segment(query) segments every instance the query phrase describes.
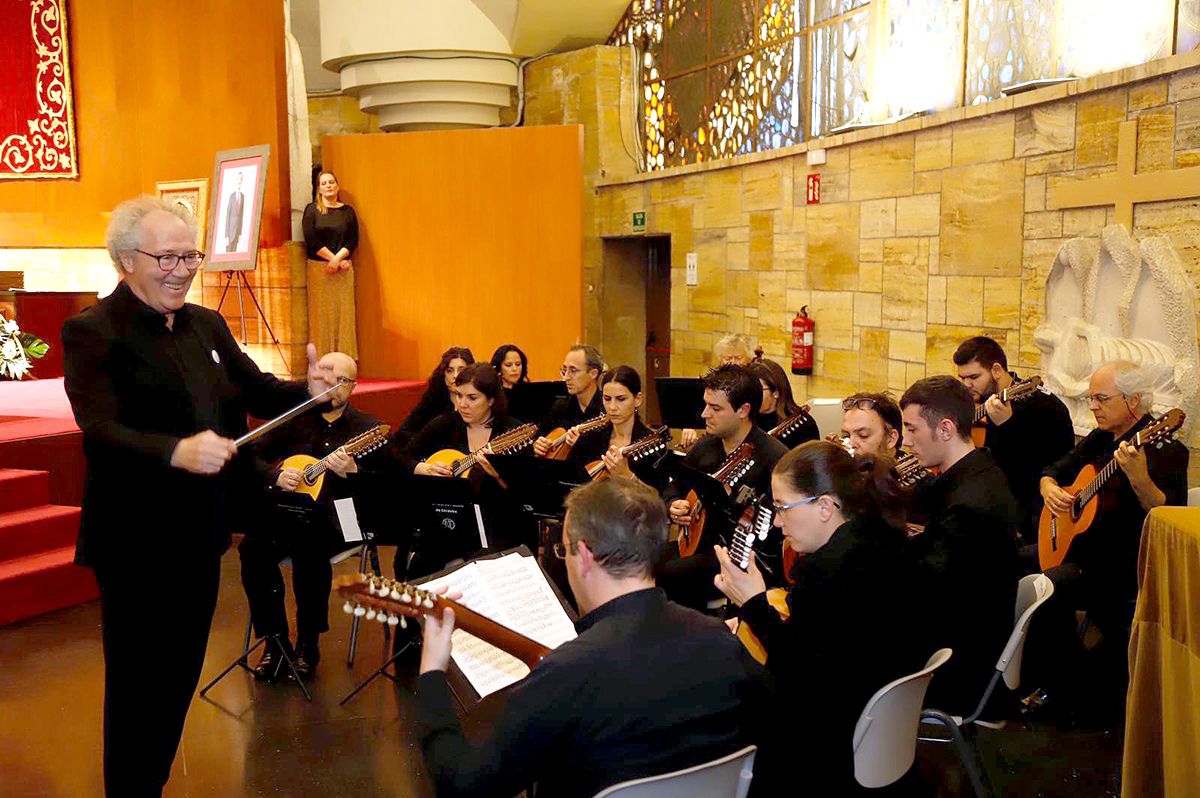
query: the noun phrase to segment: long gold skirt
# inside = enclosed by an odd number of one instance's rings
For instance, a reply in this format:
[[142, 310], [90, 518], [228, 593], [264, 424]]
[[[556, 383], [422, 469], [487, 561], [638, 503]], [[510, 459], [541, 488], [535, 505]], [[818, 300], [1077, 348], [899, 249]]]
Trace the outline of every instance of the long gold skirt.
[[354, 268], [330, 275], [325, 272], [326, 261], [309, 259], [307, 263], [307, 282], [309, 341], [316, 345], [318, 356], [334, 351], [341, 351], [357, 361], [358, 357], [356, 326]]

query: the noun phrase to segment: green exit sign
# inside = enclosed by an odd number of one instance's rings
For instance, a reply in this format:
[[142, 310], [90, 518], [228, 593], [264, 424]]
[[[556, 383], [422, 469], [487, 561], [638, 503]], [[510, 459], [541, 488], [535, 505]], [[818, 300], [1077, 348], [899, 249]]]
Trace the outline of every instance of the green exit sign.
[[633, 232], [644, 232], [646, 228], [646, 212], [632, 212], [632, 226]]

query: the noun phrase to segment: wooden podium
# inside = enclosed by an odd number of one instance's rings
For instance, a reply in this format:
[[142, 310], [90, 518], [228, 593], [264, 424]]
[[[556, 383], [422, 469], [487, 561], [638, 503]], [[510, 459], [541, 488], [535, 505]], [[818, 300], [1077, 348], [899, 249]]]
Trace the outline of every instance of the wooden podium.
[[60, 377], [64, 375], [61, 330], [66, 320], [98, 302], [97, 292], [67, 291], [38, 291], [15, 289], [11, 292], [14, 299], [15, 319], [23, 332], [27, 332], [40, 338], [49, 345], [49, 350], [43, 358], [31, 361], [33, 376], [42, 379]]

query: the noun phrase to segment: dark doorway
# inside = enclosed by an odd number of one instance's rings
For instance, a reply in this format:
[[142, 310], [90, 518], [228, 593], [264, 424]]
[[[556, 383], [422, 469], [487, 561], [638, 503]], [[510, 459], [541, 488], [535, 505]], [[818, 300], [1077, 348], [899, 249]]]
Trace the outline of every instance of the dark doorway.
[[643, 379], [644, 404], [641, 416], [648, 423], [656, 423], [659, 417], [654, 379], [670, 375], [671, 246], [669, 236], [604, 239], [604, 267], [599, 304], [603, 334], [602, 351], [610, 367], [625, 364], [635, 367]]

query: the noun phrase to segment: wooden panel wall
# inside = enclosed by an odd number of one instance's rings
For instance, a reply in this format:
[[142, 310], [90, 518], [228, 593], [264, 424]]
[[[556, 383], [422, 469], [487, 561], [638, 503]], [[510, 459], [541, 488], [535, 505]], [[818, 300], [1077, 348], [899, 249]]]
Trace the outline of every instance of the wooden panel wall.
[[90, 0], [68, 3], [75, 114], [81, 177], [77, 180], [0, 180], [0, 247], [81, 247], [102, 245], [107, 213], [121, 200], [155, 189], [155, 181], [211, 177], [215, 151], [265, 143], [272, 144], [262, 235], [267, 246], [276, 246], [290, 235], [288, 191], [287, 106], [282, 3], [229, 0]]
[[487, 359], [498, 344], [514, 341], [528, 353], [533, 379], [555, 379], [565, 350], [582, 335], [582, 126], [571, 125], [505, 129], [395, 133], [326, 137], [322, 144], [325, 165], [337, 173], [345, 198], [355, 207], [360, 223], [360, 247], [355, 257], [360, 363], [364, 377], [426, 377], [448, 345], [468, 345], [479, 359]]

